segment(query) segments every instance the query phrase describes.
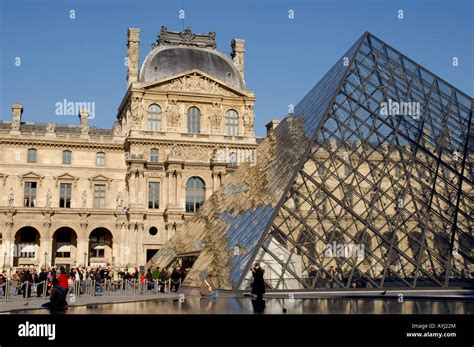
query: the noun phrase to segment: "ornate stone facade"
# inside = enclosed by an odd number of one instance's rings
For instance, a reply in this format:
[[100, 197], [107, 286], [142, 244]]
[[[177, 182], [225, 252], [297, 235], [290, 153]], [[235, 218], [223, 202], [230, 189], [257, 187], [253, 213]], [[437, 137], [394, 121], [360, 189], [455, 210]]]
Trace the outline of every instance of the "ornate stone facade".
[[[85, 109], [80, 110], [78, 126], [65, 126], [53, 123], [41, 124], [21, 123], [23, 108], [19, 103], [12, 106], [13, 116], [11, 122], [0, 122], [0, 239], [2, 250], [0, 265], [8, 270], [26, 266], [93, 266], [107, 263], [116, 266], [139, 266], [144, 264], [194, 212], [220, 185], [224, 176], [235, 169], [235, 163], [229, 163], [229, 153], [240, 154], [252, 152], [257, 143], [253, 129], [253, 106], [255, 98], [252, 92], [246, 90], [242, 75], [235, 74], [239, 67], [215, 48], [215, 34], [204, 35], [192, 34], [189, 29], [183, 33], [168, 32], [165, 27], [160, 34], [159, 45], [155, 45], [139, 69], [139, 29], [128, 29], [128, 88], [119, 107], [117, 118], [111, 129], [98, 129], [89, 125], [89, 112]], [[153, 65], [154, 59], [168, 48], [177, 46], [184, 49], [194, 49], [214, 57], [224, 70], [217, 74], [202, 70], [202, 62], [196, 61], [196, 67], [180, 66], [179, 59], [172, 63], [174, 70], [165, 71], [164, 65]], [[155, 79], [145, 74], [159, 70], [161, 78]], [[246, 160], [244, 155], [237, 155], [238, 163]], [[226, 78], [225, 69], [229, 68], [232, 79]], [[214, 160], [218, 151], [220, 160]]]

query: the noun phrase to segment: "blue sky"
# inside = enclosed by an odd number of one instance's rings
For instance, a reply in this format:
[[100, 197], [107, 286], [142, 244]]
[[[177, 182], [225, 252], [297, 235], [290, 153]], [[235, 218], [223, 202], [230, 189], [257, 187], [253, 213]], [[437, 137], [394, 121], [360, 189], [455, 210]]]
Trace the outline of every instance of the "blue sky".
[[[289, 104], [296, 104], [325, 73], [365, 31], [369, 31], [469, 95], [474, 95], [474, 2], [470, 0], [305, 0], [278, 1], [274, 0], [253, 1], [249, 0], [231, 1], [191, 0], [155, 1], [143, 0], [0, 0], [0, 120], [11, 120], [11, 103], [21, 103], [24, 107], [23, 120], [29, 122], [50, 122], [78, 124], [78, 117], [55, 115], [55, 104], [63, 100], [96, 102], [96, 116], [91, 122], [94, 126], [110, 128], [116, 117], [116, 112], [126, 89], [126, 70], [124, 63], [126, 52], [126, 34], [128, 26], [141, 28], [140, 63], [144, 59], [163, 24], [170, 30], [183, 30], [183, 21], [178, 18], [178, 10], [185, 8], [185, 26], [189, 26], [197, 33], [217, 32], [218, 49], [229, 54], [231, 38], [246, 39], [246, 87], [254, 92], [257, 99], [255, 109], [256, 116], [255, 125], [257, 136], [265, 135], [265, 124], [272, 119], [281, 118], [287, 113]], [[453, 68], [452, 57], [459, 57], [459, 66]], [[404, 11], [404, 19], [397, 18], [399, 8]], [[75, 10], [75, 19], [69, 19], [70, 10]], [[16, 57], [21, 57], [21, 66], [15, 66]], [[290, 10], [294, 10], [294, 19], [287, 18]]]

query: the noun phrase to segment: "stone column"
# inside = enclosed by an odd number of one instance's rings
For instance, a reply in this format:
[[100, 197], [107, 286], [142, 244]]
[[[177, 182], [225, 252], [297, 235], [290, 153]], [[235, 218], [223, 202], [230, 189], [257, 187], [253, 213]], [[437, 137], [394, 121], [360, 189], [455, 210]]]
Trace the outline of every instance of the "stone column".
[[129, 207], [135, 205], [136, 193], [135, 173], [134, 171], [129, 171], [128, 176], [128, 187], [129, 197], [128, 199], [129, 203]]
[[171, 206], [171, 197], [170, 193], [171, 187], [171, 181], [170, 172], [166, 172], [166, 188], [165, 186], [166, 192], [166, 206]]
[[140, 37], [139, 39], [140, 29], [134, 28], [128, 28], [128, 40], [127, 44], [128, 50], [128, 63], [127, 65], [128, 69], [127, 78], [128, 86], [134, 82], [138, 80], [139, 51]]
[[17, 132], [20, 130], [21, 118], [23, 111], [23, 106], [20, 104], [13, 104], [12, 107], [12, 117], [11, 130], [15, 132]]
[[176, 174], [176, 190], [175, 203], [175, 207], [178, 207], [179, 205], [179, 194], [181, 187], [181, 183], [182, 173], [179, 171], [177, 171]]
[[139, 187], [137, 197], [138, 201], [138, 205], [142, 208], [145, 208], [146, 187], [146, 183], [144, 174], [144, 170], [139, 170], [138, 173], [138, 185]]

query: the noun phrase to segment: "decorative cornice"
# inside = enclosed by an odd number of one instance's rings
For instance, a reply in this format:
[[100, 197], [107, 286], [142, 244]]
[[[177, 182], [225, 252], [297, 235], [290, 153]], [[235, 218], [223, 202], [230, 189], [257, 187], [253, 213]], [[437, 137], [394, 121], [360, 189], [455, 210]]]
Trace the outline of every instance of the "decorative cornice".
[[17, 145], [32, 146], [59, 147], [61, 148], [66, 146], [72, 148], [80, 148], [112, 150], [124, 150], [124, 143], [100, 142], [95, 143], [83, 141], [67, 141], [57, 137], [53, 139], [54, 138], [42, 139], [23, 139], [15, 137], [16, 138], [0, 138], [0, 145]]
[[132, 145], [157, 145], [172, 146], [176, 143], [182, 146], [188, 147], [197, 146], [201, 146], [206, 148], [213, 149], [217, 145], [222, 145], [223, 147], [227, 147], [235, 149], [254, 149], [259, 145], [256, 143], [254, 144], [242, 143], [216, 142], [218, 141], [198, 142], [178, 140], [163, 140], [157, 139], [135, 138], [127, 138], [126, 140], [127, 144]]
[[193, 46], [203, 48], [207, 48], [216, 49], [216, 36], [215, 32], [210, 32], [207, 34], [197, 34], [193, 33], [189, 27], [184, 30], [184, 32], [176, 32], [168, 31], [167, 27], [162, 26], [156, 42], [160, 45], [178, 45]]

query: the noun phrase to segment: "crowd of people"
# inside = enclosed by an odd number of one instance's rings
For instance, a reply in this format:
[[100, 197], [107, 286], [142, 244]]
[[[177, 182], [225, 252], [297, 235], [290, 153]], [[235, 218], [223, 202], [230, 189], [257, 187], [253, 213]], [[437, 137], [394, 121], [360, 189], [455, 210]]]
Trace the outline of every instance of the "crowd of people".
[[188, 269], [176, 267], [171, 269], [167, 268], [160, 269], [160, 267], [150, 268], [146, 271], [141, 271], [137, 268], [132, 269], [126, 268], [121, 269], [108, 266], [88, 268], [72, 268], [68, 272], [64, 267], [56, 268], [43, 269], [39, 272], [27, 269], [15, 271], [10, 277], [5, 269], [0, 275], [0, 295], [5, 295], [6, 286], [4, 285], [8, 281], [13, 295], [22, 295], [29, 298], [35, 291], [37, 298], [44, 295], [49, 296], [54, 286], [53, 280], [57, 279], [59, 286], [64, 289], [65, 294], [72, 292], [76, 283], [78, 282], [77, 289], [84, 293], [87, 281], [95, 281], [95, 288], [97, 296], [101, 294], [105, 284], [110, 283], [116, 284], [113, 288], [121, 289], [119, 283], [125, 288], [127, 280], [134, 285], [140, 283], [141, 287], [145, 287], [152, 292], [158, 291], [163, 293], [167, 290], [177, 292], [180, 285], [186, 276]]

